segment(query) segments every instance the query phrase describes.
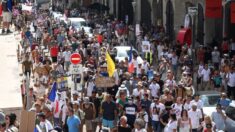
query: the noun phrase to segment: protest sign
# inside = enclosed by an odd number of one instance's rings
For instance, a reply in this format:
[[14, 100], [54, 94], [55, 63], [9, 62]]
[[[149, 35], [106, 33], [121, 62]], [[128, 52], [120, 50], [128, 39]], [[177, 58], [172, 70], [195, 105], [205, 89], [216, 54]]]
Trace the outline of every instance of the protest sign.
[[31, 112], [24, 110], [22, 110], [21, 115], [20, 125], [19, 132], [33, 132], [35, 127], [36, 114], [35, 112]]
[[146, 52], [144, 53], [149, 52], [150, 52], [150, 42], [148, 41], [142, 41], [142, 52]]
[[113, 87], [115, 85], [115, 81], [114, 78], [106, 77], [97, 76], [95, 80], [96, 87], [101, 88], [106, 88]]

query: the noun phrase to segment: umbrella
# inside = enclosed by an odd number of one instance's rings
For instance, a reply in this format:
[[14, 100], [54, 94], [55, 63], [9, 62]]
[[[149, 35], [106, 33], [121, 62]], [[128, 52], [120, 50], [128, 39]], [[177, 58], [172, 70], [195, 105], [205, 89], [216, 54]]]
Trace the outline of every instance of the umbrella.
[[109, 10], [109, 7], [99, 3], [94, 3], [90, 5], [89, 4], [88, 9], [98, 10], [103, 11], [105, 11]]

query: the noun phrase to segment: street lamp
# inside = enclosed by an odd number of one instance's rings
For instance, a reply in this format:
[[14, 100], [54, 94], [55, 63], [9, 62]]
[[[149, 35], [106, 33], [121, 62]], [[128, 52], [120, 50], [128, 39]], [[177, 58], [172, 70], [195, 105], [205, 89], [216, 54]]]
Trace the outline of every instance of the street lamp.
[[132, 4], [134, 15], [134, 19], [133, 23], [136, 24], [136, 2], [134, 2], [136, 1], [132, 2]]
[[198, 8], [196, 7], [189, 7], [188, 10], [188, 14], [191, 16], [192, 20], [192, 47], [194, 50], [195, 46], [195, 18], [198, 14]]
[[[193, 60], [197, 60], [196, 59], [195, 53], [196, 55], [195, 46], [195, 19], [197, 18], [195, 18], [198, 14], [198, 7], [189, 7], [188, 10], [188, 14], [191, 16], [192, 20], [192, 41], [191, 50], [192, 54], [191, 57], [193, 61], [192, 60], [192, 72], [193, 70], [194, 71], [195, 65], [195, 61]], [[192, 78], [194, 75], [194, 73], [193, 71]], [[198, 85], [196, 88], [198, 89]]]
[[[134, 16], [133, 21], [134, 35], [134, 47], [137, 48], [136, 43], [136, 8], [137, 4], [135, 0], [133, 3], [132, 1], [133, 12]], [[132, 43], [132, 45], [133, 45], [133, 44]]]

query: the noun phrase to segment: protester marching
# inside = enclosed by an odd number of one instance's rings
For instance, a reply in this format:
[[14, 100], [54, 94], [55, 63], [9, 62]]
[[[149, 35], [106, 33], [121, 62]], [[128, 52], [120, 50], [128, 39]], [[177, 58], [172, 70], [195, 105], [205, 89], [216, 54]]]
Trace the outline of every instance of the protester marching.
[[[20, 75], [22, 79], [20, 87], [23, 105], [22, 112], [33, 115], [30, 123], [33, 127], [33, 132], [94, 132], [98, 131], [123, 132], [221, 132], [235, 132], [234, 106], [235, 94], [235, 38], [230, 39], [225, 38], [221, 47], [199, 46], [194, 50], [190, 44], [171, 41], [166, 33], [163, 25], [146, 27], [139, 24], [139, 35], [135, 36], [136, 27], [125, 22], [104, 14], [90, 11], [68, 9], [60, 13], [50, 9], [42, 9], [29, 4], [18, 3], [14, 6], [4, 3], [12, 0], [2, 0], [3, 12], [3, 25], [2, 34], [11, 33], [20, 34], [21, 38], [17, 51], [17, 58], [22, 70]], [[0, 111], [0, 132], [16, 132], [28, 129], [22, 127], [23, 120], [18, 117], [14, 113], [7, 115]], [[11, 6], [12, 15], [4, 6]], [[74, 13], [79, 16], [73, 17]]]

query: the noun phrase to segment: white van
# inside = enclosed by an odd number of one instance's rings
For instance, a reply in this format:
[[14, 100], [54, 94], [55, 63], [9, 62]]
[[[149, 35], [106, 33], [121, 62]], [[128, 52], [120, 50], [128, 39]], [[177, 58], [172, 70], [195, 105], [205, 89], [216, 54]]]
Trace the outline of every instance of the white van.
[[78, 30], [80, 30], [80, 28], [86, 26], [86, 23], [85, 19], [81, 18], [68, 18], [69, 23], [70, 21], [71, 26], [72, 26]]
[[70, 26], [72, 26], [78, 31], [82, 30], [82, 27], [87, 35], [88, 34], [89, 37], [92, 37], [92, 34], [91, 29], [92, 31], [91, 27], [88, 27], [85, 19], [83, 18], [68, 18], [68, 21], [71, 23], [68, 23], [72, 25]]

